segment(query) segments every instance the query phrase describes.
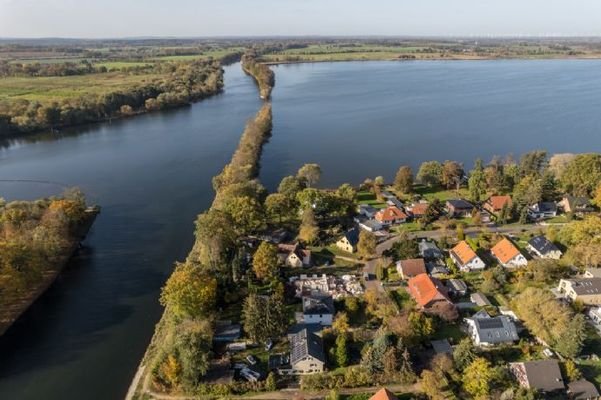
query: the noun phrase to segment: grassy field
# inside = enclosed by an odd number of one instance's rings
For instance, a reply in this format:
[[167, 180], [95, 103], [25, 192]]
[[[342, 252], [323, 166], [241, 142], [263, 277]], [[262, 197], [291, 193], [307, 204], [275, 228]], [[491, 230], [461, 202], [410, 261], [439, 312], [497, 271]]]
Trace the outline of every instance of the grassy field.
[[430, 187], [422, 185], [416, 185], [414, 189], [416, 194], [418, 194], [422, 196], [429, 201], [431, 201], [436, 198], [443, 202], [450, 199], [467, 198], [469, 197], [469, 192], [467, 188], [461, 188], [457, 191], [458, 190], [447, 190], [435, 187]]
[[209, 58], [218, 59], [231, 54], [238, 52], [243, 52], [245, 48], [239, 47], [231, 47], [233, 48], [217, 49], [213, 50], [204, 52], [200, 54], [188, 55], [164, 56], [155, 58], [156, 60], [167, 61], [187, 61], [201, 59], [205, 60]]
[[32, 101], [59, 101], [64, 99], [78, 97], [84, 95], [95, 94], [99, 95], [140, 84], [151, 82], [156, 79], [161, 79], [161, 74], [148, 74], [134, 75], [122, 72], [111, 72], [109, 73], [61, 77], [20, 77], [0, 79], [0, 101], [5, 100], [26, 99]]
[[370, 205], [375, 208], [386, 208], [387, 204], [384, 202], [379, 201], [373, 193], [368, 191], [362, 191], [357, 193], [357, 203], [360, 204], [365, 204]]
[[118, 69], [134, 67], [143, 67], [153, 65], [153, 63], [147, 62], [138, 62], [118, 61], [109, 61], [105, 62], [101, 62], [93, 65], [96, 67], [101, 67], [103, 66], [110, 70], [111, 69]]

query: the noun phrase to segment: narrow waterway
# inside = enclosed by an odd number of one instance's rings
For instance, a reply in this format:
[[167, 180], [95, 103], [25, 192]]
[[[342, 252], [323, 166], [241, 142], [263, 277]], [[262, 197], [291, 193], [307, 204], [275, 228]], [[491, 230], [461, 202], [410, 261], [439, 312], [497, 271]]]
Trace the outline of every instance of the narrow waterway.
[[[211, 180], [229, 160], [237, 144], [246, 120], [254, 115], [260, 104], [253, 81], [242, 73], [238, 64], [225, 68], [225, 93], [185, 108], [74, 130], [57, 135], [0, 143], [0, 196], [8, 200], [29, 199], [62, 191], [61, 184], [80, 187], [92, 201], [101, 205], [103, 210], [86, 242], [86, 249], [69, 267], [54, 286], [0, 341], [0, 399], [22, 400], [57, 399], [122, 399], [162, 312], [158, 302], [159, 290], [171, 270], [174, 261], [185, 257], [193, 241], [193, 223], [196, 215], [209, 206], [213, 198]], [[1, 180], [34, 180], [43, 182], [5, 182]]]

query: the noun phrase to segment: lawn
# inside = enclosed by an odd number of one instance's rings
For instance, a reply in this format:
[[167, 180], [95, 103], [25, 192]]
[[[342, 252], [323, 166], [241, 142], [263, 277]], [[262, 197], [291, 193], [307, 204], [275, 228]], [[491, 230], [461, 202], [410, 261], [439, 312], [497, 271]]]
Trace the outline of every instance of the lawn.
[[451, 344], [455, 344], [459, 342], [462, 338], [466, 336], [464, 332], [461, 330], [459, 322], [458, 324], [443, 323], [442, 326], [437, 327], [432, 337], [432, 339], [436, 340], [449, 339]]
[[426, 199], [426, 200], [431, 201], [436, 198], [443, 202], [443, 203], [450, 199], [467, 198], [469, 197], [469, 192], [467, 188], [461, 188], [458, 190], [453, 190], [455, 189], [448, 190], [438, 187], [430, 187], [423, 185], [416, 185], [414, 188], [415, 193], [420, 195]]
[[417, 222], [413, 221], [393, 226], [391, 229], [392, 232], [400, 234], [400, 233], [405, 232], [412, 232], [421, 231], [422, 229], [421, 225]]
[[357, 193], [357, 200], [358, 204], [363, 204], [370, 205], [375, 208], [386, 208], [387, 206], [386, 202], [379, 201], [373, 193], [368, 191], [362, 191]]
[[77, 76], [53, 77], [13, 77], [0, 79], [0, 100], [7, 100], [24, 99], [43, 102], [52, 101], [57, 101], [89, 95], [100, 95], [128, 88], [137, 85], [151, 82], [162, 77], [158, 74], [142, 74], [136, 75], [123, 72], [111, 72], [107, 73], [92, 74]]

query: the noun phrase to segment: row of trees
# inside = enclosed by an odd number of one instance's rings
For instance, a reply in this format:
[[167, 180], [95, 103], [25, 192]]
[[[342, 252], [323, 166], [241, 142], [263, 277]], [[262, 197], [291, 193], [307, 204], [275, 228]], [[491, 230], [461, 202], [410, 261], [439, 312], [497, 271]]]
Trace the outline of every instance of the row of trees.
[[87, 95], [75, 98], [68, 98], [62, 101], [42, 102], [19, 99], [0, 102], [0, 135], [23, 133], [94, 122], [148, 111], [152, 111], [185, 105], [221, 91], [223, 86], [223, 72], [218, 62], [211, 63], [197, 61], [188, 63], [159, 63], [153, 71], [161, 75], [161, 79], [154, 79], [150, 82], [99, 95]]
[[255, 52], [250, 51], [242, 56], [242, 68], [247, 74], [253, 77], [259, 86], [260, 96], [262, 99], [267, 100], [270, 98], [273, 87], [275, 84], [275, 73], [266, 65], [257, 61]]

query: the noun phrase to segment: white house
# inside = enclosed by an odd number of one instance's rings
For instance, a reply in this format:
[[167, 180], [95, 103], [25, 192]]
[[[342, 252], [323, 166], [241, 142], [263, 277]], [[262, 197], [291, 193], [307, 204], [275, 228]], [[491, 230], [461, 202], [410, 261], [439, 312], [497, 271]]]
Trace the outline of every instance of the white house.
[[306, 324], [317, 324], [327, 326], [332, 326], [333, 318], [335, 312], [332, 297], [324, 294], [318, 295], [302, 296], [303, 312], [303, 322]]
[[510, 241], [506, 238], [504, 238], [494, 246], [491, 250], [492, 255], [498, 260], [501, 265], [507, 268], [513, 268], [526, 266], [529, 262], [527, 260], [517, 247]]
[[464, 320], [467, 325], [469, 334], [475, 346], [491, 346], [506, 343], [513, 343], [519, 339], [516, 327], [512, 320], [506, 316], [491, 317], [483, 309], [473, 316]]
[[484, 269], [486, 265], [477, 255], [472, 249], [466, 241], [460, 241], [454, 248], [450, 250], [450, 255], [454, 262], [460, 270], [465, 272], [473, 270], [479, 270]]
[[299, 243], [293, 244], [278, 244], [278, 255], [282, 263], [283, 263], [287, 266], [294, 267], [306, 267], [311, 265], [311, 251], [306, 249], [302, 248]]
[[557, 260], [561, 258], [562, 252], [550, 241], [545, 237], [541, 235], [533, 238], [529, 241], [527, 247], [530, 252], [542, 258], [551, 259], [555, 259]]

